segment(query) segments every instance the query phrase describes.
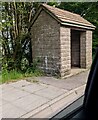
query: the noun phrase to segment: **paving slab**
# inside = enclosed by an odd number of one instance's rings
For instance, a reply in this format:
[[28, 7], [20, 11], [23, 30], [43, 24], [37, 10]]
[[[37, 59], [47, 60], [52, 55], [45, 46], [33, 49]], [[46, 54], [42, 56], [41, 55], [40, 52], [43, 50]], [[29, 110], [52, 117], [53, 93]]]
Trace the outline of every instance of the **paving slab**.
[[5, 93], [2, 93], [2, 98], [7, 101], [11, 102], [23, 97], [28, 95], [29, 93], [28, 92], [17, 89], [14, 88], [9, 91]]
[[[37, 116], [40, 116], [38, 118], [50, 118], [54, 115], [61, 111], [62, 110], [77, 99], [82, 95], [83, 95], [84, 89], [85, 89], [85, 85], [84, 85], [80, 87], [75, 89], [76, 90], [72, 90], [62, 95], [57, 98], [50, 101], [46, 104], [45, 104], [37, 109], [34, 110], [22, 116], [21, 118], [37, 118]], [[48, 113], [46, 111], [52, 111]]]
[[21, 116], [21, 115], [26, 113], [27, 111], [22, 110], [24, 109], [18, 108], [18, 107], [13, 105], [10, 103], [7, 104], [2, 106], [2, 116], [5, 118], [16, 118], [17, 116], [17, 118]]
[[10, 83], [9, 86], [12, 86], [16, 88], [21, 88], [31, 84], [31, 83], [25, 80], [21, 80], [21, 81]]
[[61, 95], [66, 92], [67, 92], [67, 91], [63, 89], [59, 89], [56, 87], [50, 86], [49, 84], [48, 88], [35, 92], [36, 95], [39, 95], [49, 99], [53, 99], [59, 96], [60, 95]]
[[1, 98], [0, 101], [0, 107], [1, 107], [9, 102]]
[[3, 101], [0, 104], [0, 109], [2, 104], [2, 112], [3, 118], [30, 118], [28, 117], [35, 118], [39, 118], [37, 117], [43, 118], [48, 116], [49, 117], [50, 117], [57, 112], [59, 112], [63, 108], [69, 104], [80, 96], [84, 94], [85, 86], [87, 80], [88, 72], [87, 70], [86, 72], [84, 72], [66, 79], [58, 79], [51, 77], [32, 77], [28, 79], [32, 81], [35, 80], [38, 82], [32, 83], [30, 82], [25, 80], [21, 80], [13, 83], [5, 84], [0, 85], [0, 90], [2, 90], [2, 97], [0, 97], [0, 101]]
[[31, 78], [31, 80], [34, 79], [42, 83], [54, 86], [58, 88], [69, 90], [75, 89], [75, 88], [80, 86], [86, 84], [89, 72], [89, 70], [84, 71], [86, 72], [82, 72], [78, 74], [65, 79], [61, 79], [57, 78], [59, 79], [52, 77], [37, 77]]
[[[52, 107], [47, 107], [49, 108], [43, 110], [43, 111], [36, 114], [36, 115], [29, 117], [32, 118], [37, 118], [35, 119], [41, 118], [42, 120], [43, 117], [48, 119], [49, 118], [51, 118], [51, 116], [49, 115], [53, 114], [53, 112], [51, 108]], [[49, 117], [47, 118], [47, 115]]]
[[47, 88], [47, 85], [35, 83], [31, 83], [31, 84], [22, 88], [22, 90], [26, 91], [30, 93], [33, 93], [40, 90]]
[[6, 84], [2, 86], [2, 93], [7, 93], [5, 92], [9, 93], [7, 92], [10, 91], [8, 92], [13, 91], [13, 89], [16, 89], [8, 84]]
[[0, 120], [1, 120], [2, 116], [2, 107], [0, 105]]
[[17, 100], [11, 103], [14, 105], [21, 108], [22, 109], [28, 112], [29, 111], [34, 110], [34, 109], [39, 107], [40, 105], [44, 105], [43, 104], [48, 102], [49, 100], [45, 98], [32, 94], [28, 95], [24, 97], [22, 97], [22, 98]]

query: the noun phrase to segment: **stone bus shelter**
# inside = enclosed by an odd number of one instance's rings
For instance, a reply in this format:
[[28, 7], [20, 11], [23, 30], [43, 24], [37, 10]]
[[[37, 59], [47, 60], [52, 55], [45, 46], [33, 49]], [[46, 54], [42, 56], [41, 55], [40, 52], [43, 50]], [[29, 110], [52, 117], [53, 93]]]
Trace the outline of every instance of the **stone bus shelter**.
[[34, 61], [38, 60], [39, 62], [37, 67], [47, 73], [54, 75], [58, 75], [62, 77], [63, 77], [71, 73], [71, 69], [77, 67], [81, 69], [83, 68], [86, 69], [90, 67], [92, 62], [92, 30], [96, 29], [94, 28], [96, 27], [79, 15], [68, 11], [62, 10], [58, 8], [52, 7], [48, 5], [44, 4], [40, 5], [38, 10], [32, 22], [31, 34], [32, 38], [32, 49], [33, 59]]

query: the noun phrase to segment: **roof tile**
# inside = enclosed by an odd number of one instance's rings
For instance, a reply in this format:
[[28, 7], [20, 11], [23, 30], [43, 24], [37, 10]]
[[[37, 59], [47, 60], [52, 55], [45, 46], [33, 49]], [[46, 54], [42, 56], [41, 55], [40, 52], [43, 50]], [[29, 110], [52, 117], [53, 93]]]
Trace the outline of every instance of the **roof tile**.
[[42, 6], [43, 6], [51, 12], [60, 20], [63, 22], [78, 23], [76, 24], [86, 25], [92, 27], [96, 27], [94, 25], [89, 22], [79, 15], [68, 11], [64, 10], [54, 7], [50, 6], [46, 4], [42, 4]]

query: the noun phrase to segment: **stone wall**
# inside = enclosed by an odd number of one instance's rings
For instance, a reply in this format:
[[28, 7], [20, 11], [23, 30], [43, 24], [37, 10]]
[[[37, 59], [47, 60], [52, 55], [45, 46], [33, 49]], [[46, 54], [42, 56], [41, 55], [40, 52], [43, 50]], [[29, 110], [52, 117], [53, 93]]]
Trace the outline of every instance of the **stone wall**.
[[80, 53], [81, 59], [80, 60], [81, 68], [89, 68], [91, 66], [92, 60], [92, 31], [84, 31], [86, 32], [81, 32], [80, 41]]
[[91, 66], [92, 62], [92, 31], [86, 31], [86, 68], [89, 68]]
[[70, 74], [71, 66], [71, 48], [70, 43], [71, 45], [70, 41], [71, 43], [71, 39], [70, 35], [71, 37], [70, 32], [70, 28], [65, 27], [61, 26], [60, 29], [60, 40], [61, 54], [61, 77], [65, 77], [63, 76]]
[[82, 31], [84, 32], [81, 32], [80, 37], [80, 67], [82, 68], [86, 68], [86, 31]]
[[60, 68], [60, 30], [59, 32], [60, 28], [60, 24], [54, 19], [44, 11], [40, 11], [42, 12], [40, 14], [34, 23], [32, 27], [31, 33], [32, 37], [32, 45], [33, 61], [39, 60], [37, 61], [39, 61], [38, 66], [40, 69], [47, 73], [55, 74], [59, 74]]

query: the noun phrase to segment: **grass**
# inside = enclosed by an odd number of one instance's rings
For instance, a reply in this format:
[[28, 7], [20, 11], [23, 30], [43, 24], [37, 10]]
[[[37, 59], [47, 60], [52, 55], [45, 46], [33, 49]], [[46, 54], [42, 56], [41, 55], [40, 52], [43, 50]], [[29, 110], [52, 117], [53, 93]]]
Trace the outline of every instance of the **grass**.
[[37, 70], [36, 70], [33, 72], [27, 73], [23, 73], [19, 71], [14, 70], [10, 71], [5, 70], [4, 72], [3, 70], [1, 75], [0, 73], [0, 84], [7, 82], [7, 83], [13, 81], [17, 81], [21, 79], [23, 79], [27, 77], [31, 77], [36, 76], [37, 77], [38, 76], [42, 76], [43, 74], [41, 71]]

